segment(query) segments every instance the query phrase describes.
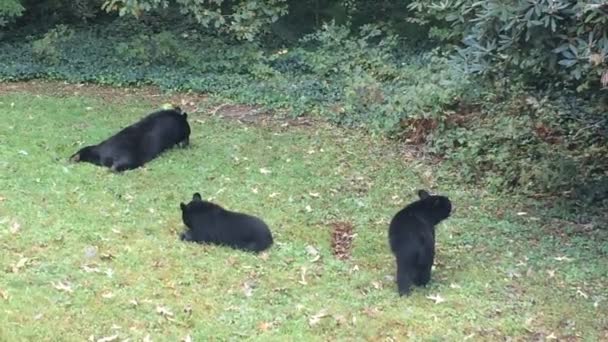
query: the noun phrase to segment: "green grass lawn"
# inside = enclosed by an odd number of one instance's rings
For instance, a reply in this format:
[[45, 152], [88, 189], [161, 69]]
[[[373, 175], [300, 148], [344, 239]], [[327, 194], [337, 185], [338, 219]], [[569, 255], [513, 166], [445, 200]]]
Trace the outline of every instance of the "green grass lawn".
[[[277, 124], [248, 125], [199, 113], [190, 113], [191, 148], [171, 150], [142, 168], [120, 174], [88, 164], [69, 164], [66, 159], [81, 146], [98, 142], [163, 104], [133, 97], [113, 99], [84, 94], [42, 94], [24, 90], [0, 93], [0, 341], [38, 341], [127, 340], [177, 341], [191, 337], [193, 341], [250, 339], [269, 341], [351, 340], [497, 340], [509, 337], [520, 340], [557, 338], [594, 341], [608, 338], [607, 242], [576, 233], [558, 235], [535, 213], [522, 214], [516, 198], [501, 198], [455, 184], [438, 184], [434, 166], [405, 158], [395, 143], [323, 124], [296, 127]], [[399, 298], [393, 281], [394, 261], [387, 244], [387, 226], [393, 214], [412, 199], [418, 187], [449, 195], [455, 206], [454, 215], [438, 227], [438, 255], [430, 286], [415, 289], [410, 297]], [[182, 243], [177, 238], [183, 228], [179, 204], [197, 192], [229, 209], [262, 216], [274, 232], [275, 243], [268, 253], [255, 255], [226, 248]], [[351, 260], [341, 261], [331, 254], [331, 223], [340, 221], [352, 223], [355, 233]]]

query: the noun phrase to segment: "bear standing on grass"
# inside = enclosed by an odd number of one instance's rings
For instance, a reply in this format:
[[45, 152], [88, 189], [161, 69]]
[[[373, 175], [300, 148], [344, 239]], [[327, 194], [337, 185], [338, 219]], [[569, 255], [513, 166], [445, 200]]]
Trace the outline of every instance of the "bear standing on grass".
[[202, 200], [200, 193], [194, 193], [191, 203], [186, 204], [180, 203], [183, 223], [187, 226], [188, 230], [181, 234], [180, 239], [184, 241], [222, 245], [251, 252], [259, 252], [268, 248], [272, 245], [273, 241], [272, 235], [267, 225], [260, 219], [246, 214], [229, 211], [216, 204]]
[[97, 145], [86, 146], [70, 157], [72, 162], [88, 162], [100, 166], [105, 166], [116, 172], [137, 168], [152, 160], [164, 151], [178, 144], [185, 146], [189, 145], [190, 127], [187, 121], [187, 113], [181, 113], [181, 109], [177, 108], [173, 110], [163, 110], [152, 113], [137, 122], [123, 129], [113, 136]]
[[400, 295], [408, 295], [412, 284], [419, 286], [425, 286], [430, 280], [435, 251], [435, 225], [449, 217], [453, 206], [447, 197], [431, 195], [426, 190], [419, 190], [418, 194], [420, 199], [408, 205], [397, 213], [391, 221], [389, 229], [389, 240], [391, 249], [396, 258], [397, 270], [396, 279]]

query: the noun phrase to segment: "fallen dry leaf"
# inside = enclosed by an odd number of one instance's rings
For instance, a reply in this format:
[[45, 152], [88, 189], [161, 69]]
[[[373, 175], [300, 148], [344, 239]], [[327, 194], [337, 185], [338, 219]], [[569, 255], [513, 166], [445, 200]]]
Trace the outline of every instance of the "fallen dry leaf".
[[312, 209], [310, 205], [307, 205], [305, 208], [305, 209], [308, 213], [312, 212]]
[[0, 297], [5, 300], [8, 300], [9, 298], [8, 292], [6, 290], [0, 289]]
[[109, 261], [114, 259], [116, 257], [113, 254], [109, 253], [104, 253], [100, 255], [101, 260], [107, 260]]
[[317, 256], [319, 253], [319, 251], [314, 247], [310, 245], [307, 245], [306, 248], [306, 252], [311, 256]]
[[103, 292], [101, 296], [105, 299], [110, 299], [114, 297], [114, 294], [113, 293], [108, 291], [109, 292]]
[[83, 265], [82, 268], [86, 273], [100, 273], [101, 271], [98, 267], [94, 266], [90, 267], [92, 266]]
[[21, 227], [21, 226], [17, 221], [13, 221], [13, 222], [10, 227], [9, 230], [12, 234], [14, 234], [18, 233]]
[[353, 225], [347, 222], [335, 222], [330, 225], [333, 227], [332, 234], [332, 239], [331, 243], [332, 249], [332, 253], [340, 260], [346, 260], [350, 259], [351, 255], [352, 243], [355, 236], [353, 232]]
[[144, 337], [143, 342], [152, 342], [152, 340], [150, 336], [150, 334], [148, 334]]
[[265, 332], [271, 329], [273, 325], [273, 323], [271, 322], [260, 322], [262, 323], [258, 324], [258, 329], [263, 332]]
[[251, 282], [249, 281], [245, 281], [242, 286], [243, 287], [243, 291], [246, 297], [251, 297], [253, 294], [253, 287]]
[[316, 314], [310, 317], [309, 322], [309, 324], [311, 327], [319, 323], [321, 319], [327, 316], [328, 316], [327, 311], [326, 309], [322, 309]]
[[157, 306], [156, 308], [156, 312], [162, 316], [166, 318], [169, 317], [173, 317], [174, 315], [168, 308], [161, 306]]
[[564, 261], [568, 262], [573, 260], [573, 259], [566, 256], [557, 256], [559, 257], [555, 257], [553, 258], [557, 261]]
[[367, 307], [363, 309], [363, 313], [369, 317], [373, 317], [372, 318], [377, 316], [380, 314], [380, 310], [379, 309], [374, 307], [372, 308]]
[[110, 342], [118, 340], [118, 334], [116, 334], [114, 335], [97, 339], [97, 342]]
[[446, 300], [438, 294], [435, 295], [427, 296], [426, 298], [433, 300], [435, 303], [436, 304], [442, 303]]
[[265, 174], [266, 175], [271, 173], [272, 172], [268, 169], [264, 168], [260, 168], [260, 170], [259, 170], [261, 174]]
[[192, 339], [190, 335], [189, 334], [181, 340], [183, 341], [181, 342], [192, 342]]
[[14, 273], [18, 273], [20, 269], [24, 267], [29, 260], [28, 258], [22, 257], [19, 261], [12, 266], [12, 272]]
[[302, 267], [300, 277], [301, 275], [301, 280], [298, 282], [303, 285], [307, 285], [308, 284], [305, 278], [307, 270], [307, 268], [306, 267]]
[[336, 321], [337, 324], [340, 325], [346, 325], [347, 321], [346, 317], [342, 315], [335, 315], [333, 316]]
[[51, 283], [56, 289], [62, 291], [70, 293], [73, 293], [73, 290], [71, 286], [72, 285], [67, 282], [59, 282], [55, 283]]

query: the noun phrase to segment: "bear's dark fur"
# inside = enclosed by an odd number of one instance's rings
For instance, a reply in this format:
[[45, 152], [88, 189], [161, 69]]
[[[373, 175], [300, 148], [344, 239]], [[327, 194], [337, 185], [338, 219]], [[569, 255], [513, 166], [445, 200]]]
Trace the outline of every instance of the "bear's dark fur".
[[391, 249], [396, 258], [397, 270], [396, 279], [399, 295], [408, 295], [412, 284], [419, 286], [425, 286], [430, 280], [435, 251], [435, 225], [449, 217], [452, 210], [452, 205], [448, 197], [431, 195], [426, 190], [418, 190], [419, 200], [408, 205], [397, 213], [391, 221], [389, 229], [389, 240]]
[[184, 241], [190, 241], [200, 243], [207, 243], [228, 246], [234, 248], [252, 252], [260, 252], [270, 247], [273, 242], [273, 237], [267, 225], [260, 219], [246, 214], [229, 211], [216, 204], [202, 200], [200, 193], [194, 193], [192, 200], [189, 204], [180, 203], [182, 214], [182, 220], [188, 229], [180, 235], [180, 239]]
[[72, 162], [88, 162], [100, 166], [105, 166], [116, 172], [137, 168], [152, 160], [167, 149], [179, 143], [184, 147], [189, 144], [190, 128], [187, 119], [187, 113], [182, 113], [179, 108], [172, 110], [161, 110], [148, 115], [136, 123], [124, 128], [116, 134], [97, 145], [86, 146], [70, 157]]

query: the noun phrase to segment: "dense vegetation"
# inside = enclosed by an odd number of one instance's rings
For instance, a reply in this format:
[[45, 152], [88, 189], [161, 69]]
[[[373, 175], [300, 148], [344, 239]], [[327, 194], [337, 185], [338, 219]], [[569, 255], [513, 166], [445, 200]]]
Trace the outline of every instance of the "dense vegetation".
[[40, 78], [119, 85], [157, 85], [166, 90], [189, 90], [208, 93], [236, 102], [261, 104], [281, 115], [317, 115], [343, 125], [357, 126], [399, 138], [445, 160], [462, 180], [539, 196], [573, 200], [579, 206], [603, 207], [608, 196], [607, 92], [608, 78], [608, 2], [600, 0], [580, 1], [557, 0], [417, 1], [308, 0], [304, 1], [271, 0], [259, 1], [76, 0], [0, 0], [0, 25], [4, 26], [0, 48], [0, 80], [24, 80]]

